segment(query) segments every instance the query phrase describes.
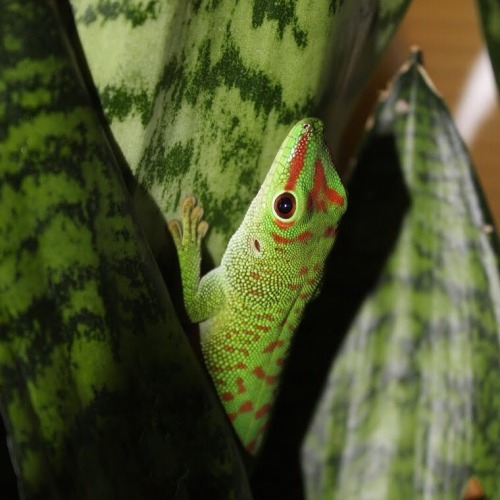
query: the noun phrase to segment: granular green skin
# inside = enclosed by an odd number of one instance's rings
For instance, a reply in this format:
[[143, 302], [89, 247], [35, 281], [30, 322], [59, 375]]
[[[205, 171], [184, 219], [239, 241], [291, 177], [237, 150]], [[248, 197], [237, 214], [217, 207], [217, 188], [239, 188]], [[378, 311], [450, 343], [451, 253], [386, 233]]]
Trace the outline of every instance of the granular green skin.
[[[202, 211], [190, 196], [181, 203], [182, 227], [175, 220], [169, 226], [178, 250], [186, 309], [192, 322], [201, 322], [201, 343], [204, 360], [226, 412], [245, 448], [253, 454], [258, 453], [277, 392], [280, 375], [295, 331], [301, 319], [307, 302], [318, 293], [325, 261], [335, 241], [337, 226], [347, 206], [346, 193], [335, 170], [323, 137], [323, 124], [319, 120], [306, 119], [295, 125], [283, 143], [261, 188], [249, 208], [242, 223], [230, 240], [219, 267], [200, 279], [200, 243], [207, 230], [207, 222], [201, 221]], [[279, 200], [285, 204], [283, 213]]]

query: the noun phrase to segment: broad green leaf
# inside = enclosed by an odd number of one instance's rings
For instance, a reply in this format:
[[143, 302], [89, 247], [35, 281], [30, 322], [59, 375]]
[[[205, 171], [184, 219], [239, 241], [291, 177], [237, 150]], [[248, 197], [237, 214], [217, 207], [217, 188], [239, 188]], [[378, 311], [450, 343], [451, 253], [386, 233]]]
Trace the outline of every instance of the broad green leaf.
[[479, 11], [482, 25], [482, 29], [486, 40], [498, 88], [500, 85], [500, 0], [477, 0], [477, 4]]
[[[302, 451], [302, 464], [308, 498], [459, 498], [470, 477], [476, 477], [490, 499], [499, 497], [500, 485], [500, 284], [496, 238], [467, 152], [446, 108], [423, 69], [418, 51], [400, 72], [375, 112], [374, 122], [364, 144], [350, 187], [350, 210], [338, 240], [345, 266], [355, 257], [374, 285], [352, 324], [333, 365]], [[350, 281], [345, 280], [343, 294], [353, 299], [358, 292], [357, 286], [367, 287], [355, 273]], [[333, 322], [343, 317], [341, 299], [329, 305]], [[391, 238], [396, 243], [392, 251], [387, 245]], [[347, 248], [354, 251], [345, 258]]]
[[118, 167], [82, 83], [53, 2], [0, 0], [0, 221], [0, 402], [23, 498], [249, 498], [245, 474], [223, 413], [180, 327], [158, 269], [142, 233], [132, 215], [131, 202]]
[[[240, 222], [291, 124], [310, 114], [331, 115], [332, 142], [335, 146], [357, 97], [407, 7], [408, 0], [365, 1], [309, 0], [280, 0], [269, 2], [262, 0], [134, 1], [72, 0], [79, 33], [88, 63], [114, 136], [137, 179], [153, 198], [162, 212], [168, 216], [176, 212], [181, 194], [193, 194], [200, 199], [212, 228], [207, 243], [213, 259], [218, 263], [230, 237]], [[135, 201], [155, 254], [159, 253], [158, 228], [151, 226], [141, 190], [137, 190]]]

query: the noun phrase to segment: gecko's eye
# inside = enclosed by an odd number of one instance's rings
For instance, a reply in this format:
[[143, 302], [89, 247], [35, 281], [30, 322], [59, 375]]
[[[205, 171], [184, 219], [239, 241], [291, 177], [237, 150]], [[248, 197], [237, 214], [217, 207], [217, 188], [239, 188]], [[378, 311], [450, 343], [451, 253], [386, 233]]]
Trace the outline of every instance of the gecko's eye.
[[293, 194], [288, 192], [284, 192], [277, 196], [274, 202], [274, 210], [276, 215], [280, 218], [285, 220], [291, 218], [295, 212], [296, 206], [296, 200]]

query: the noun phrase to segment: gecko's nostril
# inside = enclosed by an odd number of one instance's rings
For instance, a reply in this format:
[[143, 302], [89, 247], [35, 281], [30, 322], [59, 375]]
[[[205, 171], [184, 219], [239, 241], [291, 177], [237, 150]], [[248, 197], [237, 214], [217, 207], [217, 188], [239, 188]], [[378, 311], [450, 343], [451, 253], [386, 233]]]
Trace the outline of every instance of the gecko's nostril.
[[258, 240], [254, 240], [254, 246], [257, 251], [260, 252], [261, 250], [260, 244]]

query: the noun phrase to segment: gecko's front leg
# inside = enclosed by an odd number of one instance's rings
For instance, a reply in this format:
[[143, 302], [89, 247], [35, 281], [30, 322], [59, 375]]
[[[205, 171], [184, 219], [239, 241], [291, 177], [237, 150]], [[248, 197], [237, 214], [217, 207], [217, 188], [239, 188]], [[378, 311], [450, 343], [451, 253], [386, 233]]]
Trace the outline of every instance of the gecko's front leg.
[[168, 228], [177, 250], [182, 281], [184, 304], [189, 318], [194, 324], [203, 321], [213, 316], [219, 308], [223, 297], [220, 274], [218, 267], [200, 279], [201, 251], [201, 243], [209, 227], [208, 223], [202, 219], [204, 211], [202, 207], [197, 204], [194, 196], [186, 196], [181, 202], [180, 207], [181, 221], [173, 220], [168, 223]]

